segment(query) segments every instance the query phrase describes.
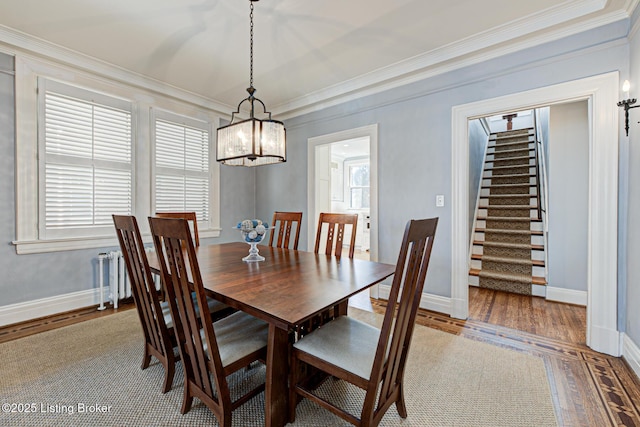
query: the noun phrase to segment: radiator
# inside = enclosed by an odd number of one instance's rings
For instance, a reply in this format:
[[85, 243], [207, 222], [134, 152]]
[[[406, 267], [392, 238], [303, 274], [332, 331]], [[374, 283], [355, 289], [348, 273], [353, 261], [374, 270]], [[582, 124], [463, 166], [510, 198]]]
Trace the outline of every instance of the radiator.
[[[106, 308], [104, 304], [105, 300], [104, 291], [105, 285], [104, 280], [106, 275], [108, 278], [109, 293], [107, 297], [107, 301], [111, 301], [114, 308], [118, 308], [119, 300], [132, 297], [132, 292], [130, 279], [127, 272], [125, 260], [121, 251], [111, 251], [104, 253], [100, 253], [98, 257], [99, 263], [99, 273], [100, 303], [99, 310], [103, 310]], [[154, 276], [156, 288], [159, 288], [159, 276]], [[155, 251], [150, 247], [145, 248], [147, 253]], [[105, 265], [106, 263], [107, 272], [105, 272]]]

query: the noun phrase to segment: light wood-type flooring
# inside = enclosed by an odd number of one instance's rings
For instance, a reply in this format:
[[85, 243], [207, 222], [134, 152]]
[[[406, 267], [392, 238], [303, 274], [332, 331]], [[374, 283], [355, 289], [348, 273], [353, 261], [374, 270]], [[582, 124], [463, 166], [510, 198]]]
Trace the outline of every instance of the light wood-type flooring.
[[[605, 355], [591, 350], [585, 345], [586, 311], [584, 307], [548, 302], [541, 298], [470, 287], [469, 320], [461, 320], [426, 310], [420, 310], [417, 319], [419, 324], [446, 332], [542, 358], [546, 368], [557, 418], [560, 426], [580, 427], [629, 426], [640, 426], [640, 381], [623, 359]], [[111, 308], [104, 311], [97, 311], [95, 306], [84, 309], [7, 326], [0, 328], [0, 343], [90, 319], [111, 314], [116, 311]], [[382, 313], [386, 307], [384, 301], [372, 300], [364, 293], [351, 300], [351, 304], [359, 308]], [[122, 304], [118, 311], [132, 309], [134, 304]]]

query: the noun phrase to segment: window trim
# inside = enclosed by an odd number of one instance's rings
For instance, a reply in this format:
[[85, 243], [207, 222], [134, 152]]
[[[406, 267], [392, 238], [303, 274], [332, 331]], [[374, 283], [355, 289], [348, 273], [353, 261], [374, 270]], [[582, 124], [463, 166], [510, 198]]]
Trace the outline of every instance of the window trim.
[[207, 122], [162, 109], [151, 107], [149, 123], [151, 153], [150, 157], [151, 171], [150, 177], [151, 195], [150, 205], [152, 214], [156, 212], [156, 207], [155, 203], [156, 197], [155, 193], [156, 189], [155, 182], [157, 170], [156, 165], [156, 143], [155, 145], [156, 120], [161, 120], [184, 125], [190, 127], [207, 131], [209, 136], [209, 144], [208, 159], [209, 169], [208, 173], [209, 177], [209, 219], [208, 223], [198, 223], [199, 236], [203, 238], [212, 237], [218, 237], [220, 233], [219, 184], [219, 164], [215, 160], [214, 126], [211, 122]]
[[[113, 225], [94, 226], [83, 229], [78, 227], [68, 230], [72, 237], [63, 237], [66, 230], [47, 229], [45, 222], [45, 200], [47, 195], [44, 189], [46, 185], [46, 168], [48, 164], [59, 165], [65, 162], [70, 165], [88, 166], [87, 158], [74, 159], [54, 154], [47, 154], [45, 144], [45, 123], [44, 119], [46, 104], [46, 93], [50, 92], [58, 95], [71, 97], [82, 101], [88, 104], [94, 102], [100, 105], [129, 112], [131, 122], [131, 155], [128, 167], [123, 167], [125, 162], [113, 162], [109, 160], [98, 160], [94, 158], [89, 162], [95, 167], [117, 169], [123, 171], [128, 171], [131, 175], [131, 208], [133, 213], [135, 208], [134, 204], [136, 199], [135, 186], [135, 155], [134, 136], [136, 132], [133, 116], [134, 112], [132, 101], [99, 93], [44, 77], [37, 77], [38, 95], [38, 109], [37, 128], [38, 126], [39, 200], [38, 219], [39, 225], [38, 234], [41, 240], [46, 241], [75, 238], [99, 238], [103, 236], [111, 236], [113, 232]], [[49, 158], [54, 159], [59, 157], [63, 162], [49, 162]]]
[[[135, 195], [133, 210], [139, 221], [146, 223], [146, 218], [151, 215], [150, 186], [150, 132], [149, 111], [151, 107], [164, 109], [185, 116], [208, 122], [214, 128], [219, 127], [220, 115], [211, 108], [217, 104], [172, 87], [168, 94], [161, 93], [166, 87], [157, 87], [139, 79], [124, 78], [118, 70], [113, 70], [109, 67], [96, 67], [89, 61], [74, 68], [24, 53], [17, 53], [15, 57], [15, 78], [16, 140], [15, 202], [16, 234], [13, 243], [18, 254], [42, 253], [97, 248], [118, 247], [117, 235], [80, 238], [76, 237], [45, 240], [39, 234], [39, 204], [38, 119], [38, 97], [37, 78], [42, 77], [56, 80], [94, 92], [106, 94], [112, 97], [132, 100], [133, 153], [134, 171], [132, 191]], [[220, 237], [220, 171], [218, 163], [213, 161], [210, 169], [211, 177], [210, 190], [211, 222], [210, 229], [199, 233], [201, 238]], [[143, 227], [145, 241], [151, 240]], [[132, 80], [135, 85], [126, 84]], [[93, 71], [80, 71], [81, 68]]]

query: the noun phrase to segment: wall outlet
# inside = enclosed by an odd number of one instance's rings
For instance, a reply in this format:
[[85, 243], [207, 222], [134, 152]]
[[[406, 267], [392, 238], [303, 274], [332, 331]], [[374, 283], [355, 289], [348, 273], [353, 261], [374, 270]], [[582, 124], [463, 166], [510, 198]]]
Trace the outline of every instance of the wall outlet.
[[436, 195], [436, 207], [444, 207], [445, 204], [444, 199], [444, 195]]

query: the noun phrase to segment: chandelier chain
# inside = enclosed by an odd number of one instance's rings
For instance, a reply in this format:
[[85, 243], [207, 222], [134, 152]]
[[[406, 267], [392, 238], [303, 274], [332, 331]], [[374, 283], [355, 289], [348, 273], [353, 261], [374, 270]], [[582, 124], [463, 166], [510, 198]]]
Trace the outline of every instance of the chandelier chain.
[[254, 26], [253, 21], [253, 12], [254, 8], [253, 1], [250, 1], [250, 87], [253, 88], [253, 30]]

